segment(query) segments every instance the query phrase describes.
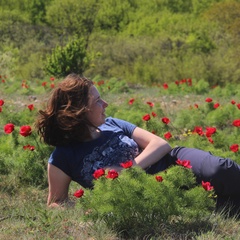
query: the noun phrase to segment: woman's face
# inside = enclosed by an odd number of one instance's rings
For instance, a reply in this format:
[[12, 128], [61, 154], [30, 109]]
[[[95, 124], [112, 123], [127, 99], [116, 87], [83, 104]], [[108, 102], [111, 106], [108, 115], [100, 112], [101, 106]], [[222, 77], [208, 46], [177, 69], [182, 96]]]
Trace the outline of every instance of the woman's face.
[[106, 115], [105, 114], [105, 108], [109, 105], [103, 100], [102, 100], [98, 91], [95, 86], [91, 86], [89, 90], [89, 99], [88, 106], [89, 110], [86, 115], [87, 119], [95, 126], [97, 127], [101, 125], [105, 122]]

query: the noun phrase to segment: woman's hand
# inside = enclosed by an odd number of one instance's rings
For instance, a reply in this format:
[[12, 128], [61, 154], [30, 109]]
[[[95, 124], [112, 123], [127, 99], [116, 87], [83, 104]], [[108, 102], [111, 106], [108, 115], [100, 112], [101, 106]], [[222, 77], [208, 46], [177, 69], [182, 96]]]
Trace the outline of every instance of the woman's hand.
[[113, 166], [108, 166], [103, 169], [107, 172], [110, 170], [114, 170], [120, 174], [123, 169], [123, 167], [115, 165], [111, 165]]

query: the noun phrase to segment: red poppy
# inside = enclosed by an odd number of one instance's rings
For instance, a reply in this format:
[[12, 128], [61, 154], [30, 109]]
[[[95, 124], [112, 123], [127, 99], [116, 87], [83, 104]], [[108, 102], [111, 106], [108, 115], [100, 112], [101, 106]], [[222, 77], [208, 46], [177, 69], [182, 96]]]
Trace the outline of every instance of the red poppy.
[[190, 161], [188, 160], [182, 160], [178, 159], [176, 162], [177, 164], [182, 166], [186, 168], [192, 168], [191, 164], [190, 166]]
[[25, 150], [29, 149], [30, 151], [34, 151], [35, 149], [35, 147], [28, 144], [29, 145], [23, 146], [24, 151]]
[[197, 108], [199, 107], [198, 104], [194, 104], [194, 107]]
[[4, 126], [4, 132], [7, 134], [11, 134], [9, 133], [13, 132], [15, 126], [13, 125], [15, 124], [9, 123]]
[[5, 83], [5, 80], [3, 79], [0, 81], [3, 83]]
[[149, 121], [151, 118], [149, 114], [144, 115], [142, 118], [144, 121]]
[[28, 125], [24, 125], [26, 126], [21, 126], [20, 129], [20, 135], [24, 136], [25, 137], [29, 136], [30, 134], [31, 136], [32, 131], [31, 127]]
[[77, 189], [73, 195], [78, 198], [81, 198], [84, 194], [84, 190], [83, 189], [79, 189], [78, 191]]
[[4, 104], [4, 100], [2, 99], [0, 99], [0, 106], [3, 106]]
[[47, 83], [48, 82], [42, 82], [42, 86], [45, 87], [46, 87]]
[[112, 169], [113, 170], [109, 170], [107, 175], [106, 178], [114, 179], [118, 177], [118, 172], [116, 170]]
[[193, 129], [193, 133], [197, 133], [198, 135], [203, 136], [204, 134], [202, 127], [198, 126], [195, 126], [194, 131]]
[[215, 103], [213, 107], [216, 109], [221, 105], [219, 103]]
[[96, 179], [100, 178], [101, 176], [105, 175], [105, 170], [101, 168], [101, 169], [94, 170], [96, 171], [93, 173], [93, 177]]
[[233, 104], [233, 105], [237, 103], [233, 100], [231, 100], [231, 104]]
[[130, 104], [128, 105], [132, 105], [135, 100], [134, 98], [131, 98], [128, 103]]
[[154, 105], [154, 103], [150, 102], [145, 102], [151, 107], [155, 106]]
[[151, 113], [153, 117], [156, 117], [158, 115], [154, 112]]
[[240, 127], [240, 119], [237, 119], [233, 121], [232, 125], [236, 127]]
[[170, 139], [172, 136], [173, 135], [169, 132], [168, 132], [164, 134], [164, 136], [166, 139]]
[[205, 102], [210, 102], [208, 103], [212, 102], [212, 98], [207, 98], [206, 97]]
[[212, 134], [216, 133], [216, 128], [214, 127], [206, 127], [206, 137], [211, 137], [212, 135]]
[[54, 81], [56, 79], [54, 77], [50, 77], [50, 81]]
[[120, 163], [120, 165], [124, 168], [128, 168], [132, 167], [133, 163], [130, 159], [129, 161], [128, 161], [124, 163]]
[[175, 82], [176, 85], [179, 85], [179, 81], [177, 79]]
[[55, 86], [54, 82], [53, 84], [52, 82], [50, 85], [51, 88], [54, 88]]
[[166, 124], [170, 123], [170, 119], [166, 117], [163, 117], [162, 120], [162, 122]]
[[233, 144], [230, 146], [230, 150], [233, 152], [238, 152], [239, 150], [239, 145], [237, 144]]
[[164, 89], [168, 89], [168, 84], [166, 83], [164, 83], [163, 86]]
[[206, 182], [202, 181], [202, 186], [206, 191], [210, 191], [213, 190], [213, 186], [211, 186], [210, 182]]
[[30, 111], [34, 110], [34, 106], [35, 105], [31, 104], [27, 106]]
[[238, 105], [237, 103], [237, 107], [240, 111], [240, 102]]
[[101, 80], [97, 82], [97, 85], [100, 86], [104, 84], [104, 80]]
[[188, 86], [192, 86], [192, 79], [190, 78], [188, 79], [187, 80]]
[[160, 175], [156, 176], [155, 178], [158, 182], [162, 182], [163, 180], [162, 176], [158, 176]]
[[214, 144], [214, 142], [212, 138], [210, 137], [208, 137], [208, 141], [213, 144]]

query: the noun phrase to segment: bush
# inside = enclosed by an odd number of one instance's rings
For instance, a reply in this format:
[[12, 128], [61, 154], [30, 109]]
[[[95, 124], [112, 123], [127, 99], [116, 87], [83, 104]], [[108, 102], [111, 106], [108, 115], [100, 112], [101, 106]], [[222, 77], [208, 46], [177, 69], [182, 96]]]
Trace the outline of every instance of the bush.
[[[137, 237], [141, 238], [147, 235], [153, 236], [160, 233], [159, 226], [163, 225], [167, 226], [173, 223], [177, 226], [188, 220], [197, 221], [208, 220], [214, 207], [214, 202], [209, 192], [205, 191], [202, 187], [196, 186], [196, 182], [192, 172], [188, 169], [178, 166], [174, 166], [163, 172], [161, 172], [161, 176], [147, 174], [141, 169], [136, 167], [123, 170], [117, 179], [107, 179], [104, 175], [94, 181], [94, 190], [85, 190], [84, 196], [80, 199], [78, 207], [89, 212], [86, 216], [86, 220], [91, 220], [95, 222], [101, 219], [107, 224], [109, 228], [116, 230], [124, 235], [128, 237]], [[158, 176], [159, 181], [156, 180]]]

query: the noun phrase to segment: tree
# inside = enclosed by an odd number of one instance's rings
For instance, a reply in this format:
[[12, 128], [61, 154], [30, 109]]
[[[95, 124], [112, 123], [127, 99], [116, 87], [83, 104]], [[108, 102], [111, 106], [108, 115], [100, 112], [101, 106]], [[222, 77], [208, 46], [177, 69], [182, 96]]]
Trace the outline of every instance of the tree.
[[53, 75], [59, 77], [65, 76], [73, 72], [78, 74], [83, 75], [83, 73], [90, 65], [91, 58], [86, 49], [86, 44], [85, 39], [81, 38], [79, 39], [70, 41], [65, 47], [58, 46], [53, 50], [52, 54], [48, 57], [46, 62], [45, 69], [50, 75]]

